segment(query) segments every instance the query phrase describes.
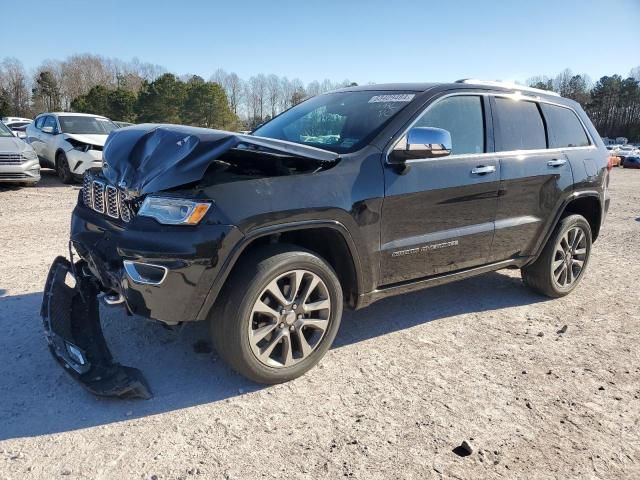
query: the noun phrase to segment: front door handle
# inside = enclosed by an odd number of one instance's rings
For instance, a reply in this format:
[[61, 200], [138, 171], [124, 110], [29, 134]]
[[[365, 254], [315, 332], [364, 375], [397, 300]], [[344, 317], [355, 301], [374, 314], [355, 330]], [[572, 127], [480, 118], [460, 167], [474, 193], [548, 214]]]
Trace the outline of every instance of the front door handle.
[[547, 165], [551, 167], [558, 167], [566, 164], [567, 162], [567, 160], [563, 159], [554, 159], [547, 162]]
[[489, 173], [493, 173], [497, 170], [495, 166], [479, 166], [474, 168], [471, 171], [472, 174], [479, 175], [484, 175]]

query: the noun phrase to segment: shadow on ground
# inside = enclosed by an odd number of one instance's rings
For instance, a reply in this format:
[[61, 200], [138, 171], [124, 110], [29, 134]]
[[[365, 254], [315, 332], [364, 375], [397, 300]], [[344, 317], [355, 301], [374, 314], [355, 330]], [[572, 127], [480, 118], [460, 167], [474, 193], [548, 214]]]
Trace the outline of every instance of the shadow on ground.
[[64, 188], [80, 188], [80, 183], [75, 183], [68, 185], [63, 184], [58, 177], [56, 171], [51, 169], [41, 169], [41, 180], [34, 186], [29, 186], [19, 183], [0, 183], [0, 193], [4, 191], [13, 191], [22, 189], [39, 188], [49, 188], [53, 187]]
[[[116, 360], [126, 365], [138, 367], [143, 371], [153, 390], [154, 398], [147, 401], [124, 401], [95, 398], [74, 383], [54, 361], [46, 347], [39, 315], [41, 293], [0, 297], [0, 376], [3, 380], [0, 387], [0, 440], [63, 432], [126, 420], [217, 401], [266, 387], [252, 383], [228, 369], [208, 347], [208, 329], [203, 323], [190, 324], [176, 331], [170, 331], [154, 323], [127, 316], [119, 309], [102, 309], [101, 313], [106, 337]], [[480, 312], [536, 303], [544, 299], [524, 289], [519, 279], [498, 273], [493, 273], [452, 284], [384, 300], [358, 312], [346, 312], [334, 348], [339, 348], [418, 325], [470, 312]]]

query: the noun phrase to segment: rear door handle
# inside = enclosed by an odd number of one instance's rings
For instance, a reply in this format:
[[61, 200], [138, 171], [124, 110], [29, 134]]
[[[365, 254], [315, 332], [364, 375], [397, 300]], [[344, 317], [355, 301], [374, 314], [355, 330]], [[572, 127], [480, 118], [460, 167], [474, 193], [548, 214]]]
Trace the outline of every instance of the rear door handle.
[[479, 175], [484, 175], [489, 173], [493, 173], [497, 170], [495, 166], [479, 166], [474, 168], [471, 171], [472, 174]]
[[566, 164], [567, 162], [567, 160], [563, 159], [554, 159], [547, 162], [547, 165], [551, 167], [558, 167]]

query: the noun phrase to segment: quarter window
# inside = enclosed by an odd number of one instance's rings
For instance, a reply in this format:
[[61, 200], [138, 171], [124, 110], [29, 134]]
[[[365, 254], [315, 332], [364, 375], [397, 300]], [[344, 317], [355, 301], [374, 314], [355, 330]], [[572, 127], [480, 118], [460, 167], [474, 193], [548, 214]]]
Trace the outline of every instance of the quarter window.
[[551, 148], [580, 147], [589, 145], [589, 141], [582, 125], [574, 112], [567, 108], [542, 103], [541, 107], [546, 120], [549, 134], [549, 143]]
[[495, 102], [497, 117], [497, 130], [496, 135], [497, 151], [504, 151], [542, 149], [547, 148], [544, 124], [536, 102], [508, 99], [510, 98], [495, 97]]
[[472, 154], [483, 153], [485, 149], [484, 117], [481, 96], [461, 95], [446, 98], [430, 106], [414, 125], [416, 127], [434, 127], [444, 129], [450, 132], [452, 141], [452, 154]]

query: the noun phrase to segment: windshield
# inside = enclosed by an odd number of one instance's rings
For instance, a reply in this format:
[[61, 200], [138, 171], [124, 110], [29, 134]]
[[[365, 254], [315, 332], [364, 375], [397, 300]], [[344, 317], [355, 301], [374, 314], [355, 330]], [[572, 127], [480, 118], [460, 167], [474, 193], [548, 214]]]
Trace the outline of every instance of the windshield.
[[0, 137], [14, 137], [14, 135], [9, 128], [4, 125], [4, 123], [0, 122]]
[[348, 153], [360, 149], [377, 134], [383, 126], [415, 97], [415, 92], [397, 91], [356, 91], [327, 94], [314, 97], [288, 110], [254, 131], [253, 135], [289, 141], [312, 146], [339, 153]]
[[79, 134], [95, 134], [108, 135], [113, 130], [117, 128], [115, 124], [106, 118], [77, 116], [61, 116], [58, 117], [62, 132], [64, 133]]

